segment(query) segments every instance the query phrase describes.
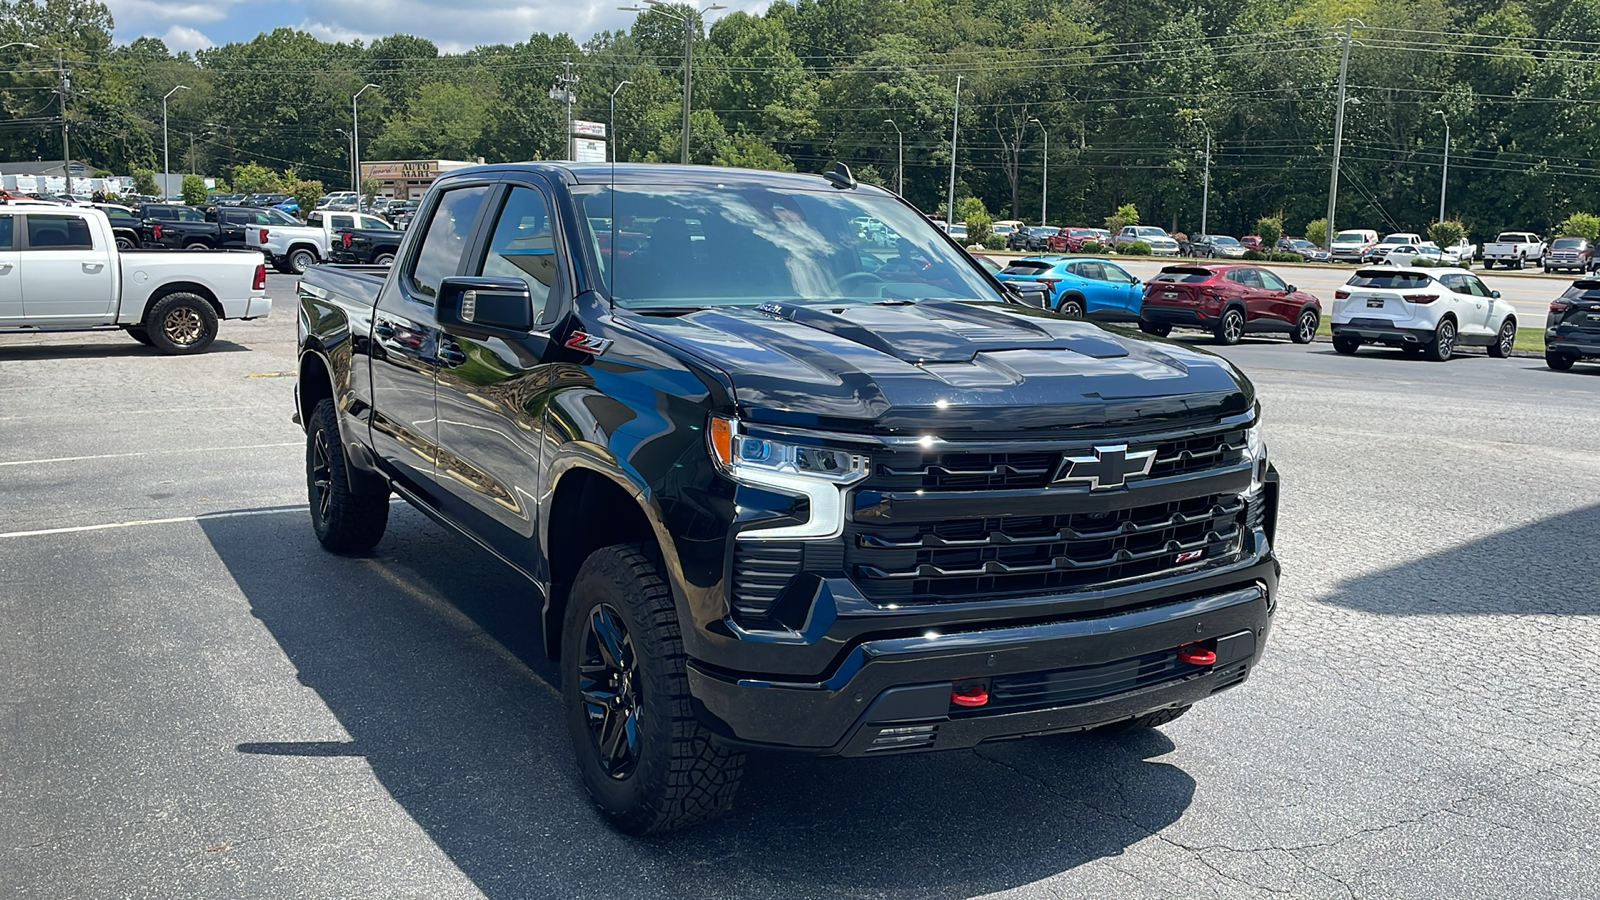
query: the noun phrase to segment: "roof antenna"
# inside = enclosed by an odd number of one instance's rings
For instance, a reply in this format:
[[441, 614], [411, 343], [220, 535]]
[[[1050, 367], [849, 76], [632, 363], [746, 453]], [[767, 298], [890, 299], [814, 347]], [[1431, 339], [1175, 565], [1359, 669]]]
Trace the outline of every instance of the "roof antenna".
[[835, 189], [854, 189], [859, 185], [847, 166], [841, 162], [836, 162], [832, 171], [827, 172], [823, 176]]

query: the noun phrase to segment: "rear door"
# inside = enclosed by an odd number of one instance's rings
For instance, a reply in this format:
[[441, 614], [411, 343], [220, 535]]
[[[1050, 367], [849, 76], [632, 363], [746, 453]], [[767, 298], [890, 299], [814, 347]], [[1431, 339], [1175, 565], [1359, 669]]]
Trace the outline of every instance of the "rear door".
[[541, 446], [544, 438], [544, 397], [557, 386], [551, 355], [561, 352], [550, 331], [570, 304], [572, 278], [559, 223], [553, 220], [549, 187], [533, 175], [518, 175], [491, 194], [481, 234], [462, 274], [526, 282], [532, 299], [532, 331], [523, 337], [485, 338], [442, 332], [437, 402], [440, 450], [437, 477], [446, 513], [511, 559], [535, 567], [536, 503], [542, 476]]
[[24, 316], [21, 281], [20, 256], [16, 231], [16, 218], [8, 214], [0, 214], [0, 324], [23, 324]]
[[424, 230], [421, 239], [412, 243], [397, 272], [385, 282], [374, 311], [371, 337], [373, 410], [370, 435], [377, 456], [403, 486], [436, 507], [439, 503], [435, 477], [438, 453], [436, 383], [441, 337], [433, 307], [441, 280], [462, 273], [476, 222], [484, 209], [493, 181], [465, 181], [435, 195], [419, 224]]
[[24, 311], [31, 325], [76, 325], [108, 323], [114, 319], [116, 303], [115, 258], [103, 238], [95, 233], [82, 214], [29, 211], [21, 216], [23, 247], [20, 260]]
[[1472, 286], [1467, 283], [1468, 276], [1464, 273], [1451, 273], [1438, 276], [1438, 283], [1446, 290], [1440, 299], [1449, 303], [1459, 323], [1459, 330], [1462, 335], [1482, 338], [1490, 333], [1487, 322], [1489, 307], [1487, 293], [1483, 296], [1474, 296]]

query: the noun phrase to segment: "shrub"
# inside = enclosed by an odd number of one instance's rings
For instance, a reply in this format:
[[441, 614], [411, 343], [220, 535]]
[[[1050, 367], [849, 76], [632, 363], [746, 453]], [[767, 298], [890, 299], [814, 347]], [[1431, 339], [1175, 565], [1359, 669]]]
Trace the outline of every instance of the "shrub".
[[153, 171], [148, 169], [135, 169], [133, 173], [134, 181], [134, 192], [148, 196], [153, 196], [161, 191], [155, 179]]
[[1116, 251], [1119, 255], [1136, 256], [1150, 256], [1152, 252], [1151, 247], [1148, 243], [1141, 241], [1133, 241], [1117, 246]]
[[975, 197], [968, 197], [957, 202], [959, 221], [964, 221], [967, 228], [967, 240], [973, 244], [984, 245], [990, 235], [992, 219], [981, 200]]
[[1079, 252], [1086, 254], [1100, 254], [1106, 251], [1098, 241], [1091, 241], [1082, 242]]
[[991, 233], [983, 242], [983, 246], [986, 250], [995, 251], [1006, 250], [1006, 241], [1005, 237]]
[[1592, 243], [1600, 240], [1600, 217], [1592, 214], [1579, 212], [1571, 215], [1556, 227], [1556, 236], [1584, 237]]
[[319, 180], [306, 180], [296, 179], [289, 187], [288, 191], [293, 197], [299, 208], [299, 216], [303, 219], [307, 217], [325, 191], [323, 183]]
[[1300, 262], [1304, 260], [1298, 253], [1283, 251], [1274, 251], [1267, 254], [1269, 261], [1278, 262]]
[[1249, 261], [1269, 261], [1269, 255], [1255, 250], [1246, 250], [1241, 259]]
[[181, 184], [181, 191], [184, 203], [193, 206], [200, 206], [206, 203], [208, 194], [203, 177], [194, 174], [184, 175]]
[[1329, 249], [1330, 244], [1330, 236], [1328, 232], [1328, 221], [1324, 218], [1317, 218], [1308, 223], [1306, 227], [1305, 239], [1310, 241], [1319, 248]]
[[1263, 217], [1257, 220], [1255, 234], [1260, 238], [1264, 252], [1272, 253], [1277, 242], [1283, 235], [1283, 225], [1281, 213], [1280, 215]]
[[1428, 235], [1437, 247], [1444, 249], [1453, 247], [1466, 237], [1466, 228], [1460, 221], [1446, 220], [1434, 223], [1428, 228]]

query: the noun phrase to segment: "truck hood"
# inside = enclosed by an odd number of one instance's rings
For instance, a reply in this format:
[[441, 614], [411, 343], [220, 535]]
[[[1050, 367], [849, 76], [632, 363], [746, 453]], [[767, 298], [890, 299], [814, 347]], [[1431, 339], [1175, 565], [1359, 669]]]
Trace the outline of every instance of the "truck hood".
[[729, 376], [741, 415], [753, 421], [851, 431], [1011, 434], [1136, 422], [1142, 427], [1248, 412], [1254, 405], [1253, 388], [1240, 372], [1224, 359], [1177, 344], [1063, 318], [1042, 310], [1001, 303], [934, 301], [913, 303], [851, 302], [770, 304], [705, 310], [674, 317], [630, 315], [626, 322], [717, 367]]

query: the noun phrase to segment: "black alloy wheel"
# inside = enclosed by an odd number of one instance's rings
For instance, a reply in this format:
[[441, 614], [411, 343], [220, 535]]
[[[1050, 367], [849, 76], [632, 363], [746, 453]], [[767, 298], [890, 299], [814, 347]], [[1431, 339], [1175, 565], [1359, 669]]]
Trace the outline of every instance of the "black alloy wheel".
[[1424, 348], [1426, 358], [1438, 362], [1448, 361], [1454, 353], [1457, 335], [1454, 322], [1449, 319], [1443, 319], [1437, 326], [1434, 339], [1426, 344]]
[[1315, 310], [1304, 310], [1297, 321], [1295, 330], [1291, 334], [1291, 340], [1298, 344], [1308, 344], [1314, 341], [1319, 326], [1319, 317]]
[[1068, 295], [1057, 304], [1057, 312], [1065, 317], [1077, 319], [1082, 319], [1085, 314], [1083, 300], [1075, 295]]
[[1507, 358], [1511, 356], [1514, 349], [1516, 334], [1516, 324], [1514, 319], [1508, 317], [1497, 336], [1495, 342], [1489, 346], [1488, 353], [1491, 357], [1500, 358]]
[[1243, 312], [1236, 307], [1225, 309], [1215, 328], [1214, 333], [1216, 342], [1223, 345], [1235, 345], [1242, 339], [1245, 329], [1245, 317]]
[[327, 550], [338, 553], [358, 553], [368, 551], [380, 541], [386, 529], [389, 510], [389, 492], [356, 494], [351, 488], [338, 426], [336, 406], [331, 398], [317, 402], [307, 423], [306, 471], [309, 507], [316, 537]]
[[591, 736], [595, 743], [601, 767], [610, 778], [621, 780], [633, 774], [640, 756], [640, 726], [642, 685], [632, 639], [620, 614], [608, 604], [602, 603], [591, 610], [583, 640], [579, 687]]

